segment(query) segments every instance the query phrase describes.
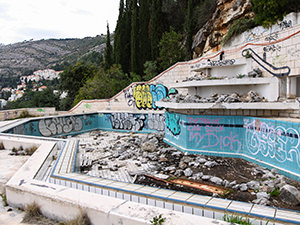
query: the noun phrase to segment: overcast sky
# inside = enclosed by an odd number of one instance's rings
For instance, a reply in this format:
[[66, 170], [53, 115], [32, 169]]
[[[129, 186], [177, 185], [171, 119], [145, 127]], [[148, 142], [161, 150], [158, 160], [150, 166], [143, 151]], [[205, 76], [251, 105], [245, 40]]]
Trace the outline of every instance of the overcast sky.
[[4, 44], [8, 44], [32, 39], [36, 40], [54, 38], [81, 38], [90, 36], [93, 37], [97, 35], [106, 34], [106, 24], [108, 20], [110, 30], [111, 34], [114, 31], [118, 15], [119, 7], [119, 0], [0, 0], [0, 43]]

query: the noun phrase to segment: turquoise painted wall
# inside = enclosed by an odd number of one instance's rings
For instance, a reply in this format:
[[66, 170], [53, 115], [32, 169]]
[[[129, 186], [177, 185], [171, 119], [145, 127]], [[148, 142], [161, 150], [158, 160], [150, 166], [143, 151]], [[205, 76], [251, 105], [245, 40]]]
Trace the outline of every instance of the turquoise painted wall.
[[299, 135], [300, 127], [299, 123], [260, 118], [237, 116], [218, 116], [186, 115], [166, 112], [166, 119], [165, 124], [166, 128], [165, 137], [166, 142], [192, 154], [202, 154], [218, 156], [226, 156], [243, 158], [269, 168], [277, 168], [282, 173], [296, 180], [300, 180], [300, 137]]
[[110, 131], [133, 132], [142, 132], [146, 133], [157, 132], [163, 132], [165, 127], [164, 125], [165, 115], [162, 113], [137, 114], [129, 113], [95, 113], [93, 114], [85, 114], [68, 116], [46, 117], [38, 119], [31, 119], [24, 123], [4, 132], [7, 133], [27, 135], [50, 137], [54, 137], [68, 135], [73, 135], [86, 132], [97, 129]]
[[164, 131], [166, 142], [192, 154], [202, 154], [227, 157], [239, 157], [256, 163], [263, 166], [271, 168], [275, 167], [283, 174], [300, 181], [300, 137], [299, 135], [300, 127], [299, 123], [260, 118], [237, 116], [218, 116], [196, 115], [187, 115], [165, 112], [165, 114], [151, 113], [138, 114], [130, 113], [117, 112], [115, 113], [103, 113], [85, 114], [68, 116], [46, 117], [38, 119], [32, 119], [5, 132], [9, 133], [38, 136], [50, 137], [54, 137], [66, 135], [73, 135], [98, 129], [110, 131], [133, 132], [141, 132], [148, 133], [160, 131]]
[[112, 131], [131, 132], [144, 132], [148, 133], [155, 132], [163, 132], [165, 128], [164, 122], [165, 120], [165, 115], [162, 113], [159, 114], [157, 113], [141, 114], [129, 113], [118, 112], [114, 113], [98, 113], [98, 125], [99, 129], [104, 130]]
[[38, 119], [31, 119], [24, 123], [4, 132], [6, 133], [19, 134], [26, 135], [38, 136], [51, 137], [55, 137], [65, 135], [72, 135], [97, 129], [98, 127], [98, 114], [82, 114], [80, 115], [65, 116], [49, 117], [45, 117]]

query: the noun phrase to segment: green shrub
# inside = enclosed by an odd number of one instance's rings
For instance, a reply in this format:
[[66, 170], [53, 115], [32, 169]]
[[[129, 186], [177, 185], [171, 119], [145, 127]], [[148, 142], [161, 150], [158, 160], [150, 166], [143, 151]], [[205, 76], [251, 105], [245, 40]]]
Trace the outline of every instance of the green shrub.
[[269, 193], [271, 197], [275, 197], [280, 195], [280, 190], [278, 187], [273, 190], [273, 191]]
[[166, 218], [163, 218], [161, 214], [158, 216], [153, 217], [152, 221], [151, 219], [150, 222], [151, 224], [154, 225], [161, 225], [165, 222]]
[[253, 19], [248, 17], [244, 17], [236, 20], [231, 24], [227, 33], [224, 37], [222, 42], [225, 44], [232, 38], [254, 27], [255, 27], [255, 23]]

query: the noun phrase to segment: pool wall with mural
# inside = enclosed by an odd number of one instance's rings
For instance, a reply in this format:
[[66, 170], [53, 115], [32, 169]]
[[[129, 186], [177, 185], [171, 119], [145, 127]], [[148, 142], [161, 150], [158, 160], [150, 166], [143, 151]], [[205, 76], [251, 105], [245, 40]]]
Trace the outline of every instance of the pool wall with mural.
[[182, 151], [192, 154], [201, 154], [225, 157], [233, 157], [242, 158], [268, 168], [276, 168], [280, 173], [299, 181], [300, 181], [300, 150], [299, 123], [261, 118], [242, 116], [219, 116], [197, 115], [188, 115], [176, 113], [163, 112], [159, 113], [126, 113], [122, 112], [104, 113], [98, 112], [98, 113], [70, 115], [29, 119], [22, 124], [5, 131], [6, 133], [50, 137], [54, 137], [74, 135], [99, 129], [108, 131], [135, 132], [149, 133], [154, 132], [165, 132], [165, 142], [176, 147]]
[[166, 112], [165, 131], [165, 141], [170, 144], [182, 150], [191, 154], [201, 154], [225, 157], [235, 157], [242, 158], [268, 168], [276, 168], [280, 173], [299, 181], [300, 181], [300, 150], [299, 123], [262, 118], [238, 116], [216, 116], [186, 115]]

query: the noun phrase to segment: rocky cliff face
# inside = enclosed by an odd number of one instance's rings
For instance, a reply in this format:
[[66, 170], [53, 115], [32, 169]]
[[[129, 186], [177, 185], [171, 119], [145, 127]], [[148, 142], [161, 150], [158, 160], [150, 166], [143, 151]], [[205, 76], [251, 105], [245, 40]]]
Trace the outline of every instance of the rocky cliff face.
[[56, 39], [32, 41], [24, 41], [24, 42], [0, 46], [0, 77], [17, 76], [23, 75], [28, 71], [48, 68], [57, 64], [61, 64], [64, 62], [73, 62], [85, 55], [94, 52], [102, 52], [105, 47], [106, 36], [98, 36], [94, 37], [89, 37], [82, 39]]
[[234, 20], [247, 16], [251, 17], [255, 16], [251, 9], [252, 7], [250, 0], [219, 0], [217, 3], [217, 7], [212, 17], [197, 33], [194, 38], [193, 44], [192, 46], [194, 54], [193, 53], [194, 58], [201, 56], [204, 53], [212, 49], [217, 51], [220, 49], [222, 40], [226, 34], [230, 26]]

